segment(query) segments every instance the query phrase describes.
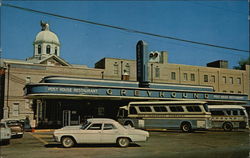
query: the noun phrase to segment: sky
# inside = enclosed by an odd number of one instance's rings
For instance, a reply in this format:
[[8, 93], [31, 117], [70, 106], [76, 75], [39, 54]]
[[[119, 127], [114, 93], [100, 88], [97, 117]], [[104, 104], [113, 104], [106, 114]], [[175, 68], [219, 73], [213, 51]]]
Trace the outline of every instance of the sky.
[[[163, 1], [165, 0], [157, 1], [144, 0], [136, 1], [89, 1], [85, 0], [71, 1], [40, 1], [24, 1], [2, 0], [2, 3], [9, 4], [79, 19], [85, 20], [132, 29], [140, 31], [183, 39], [245, 50], [249, 50], [249, 41], [248, 0], [233, 1], [229, 0], [219, 1]], [[86, 65], [93, 68], [95, 63], [105, 57], [114, 58], [130, 59], [135, 60], [136, 56], [135, 46], [139, 40], [143, 40], [147, 42], [149, 51], [167, 51], [169, 57], [168, 62], [178, 64], [204, 66], [208, 63], [217, 60], [228, 60], [230, 68], [238, 65], [239, 60], [245, 59], [249, 57], [249, 53], [229, 50], [198, 45], [162, 38], [139, 34], [80, 22], [17, 9], [4, 6], [1, 6], [1, 38], [0, 47], [2, 51], [1, 57], [7, 59], [25, 59], [33, 55], [33, 43], [37, 34], [41, 30], [40, 23], [41, 20], [49, 22], [51, 31], [57, 34], [61, 44], [60, 57], [72, 64]]]

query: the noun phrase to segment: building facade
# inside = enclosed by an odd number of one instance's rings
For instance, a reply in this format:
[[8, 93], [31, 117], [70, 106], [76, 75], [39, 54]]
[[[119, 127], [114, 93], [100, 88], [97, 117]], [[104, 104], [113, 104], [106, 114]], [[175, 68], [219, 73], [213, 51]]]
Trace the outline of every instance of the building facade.
[[[24, 60], [17, 60], [3, 59], [1, 62], [0, 81], [1, 87], [1, 118], [18, 118], [22, 119], [28, 116], [32, 122], [33, 126], [54, 127], [58, 127], [70, 124], [79, 124], [83, 118], [90, 117], [106, 117], [115, 118], [119, 106], [126, 105], [129, 101], [144, 100], [163, 100], [196, 99], [205, 100], [212, 104], [240, 104], [244, 105], [248, 108], [250, 97], [250, 66], [246, 65], [246, 70], [239, 70], [227, 69], [227, 61], [219, 61], [208, 63], [206, 67], [175, 64], [168, 63], [168, 53], [164, 51], [159, 51], [149, 52], [148, 77], [151, 86], [145, 89], [139, 87], [137, 80], [136, 60], [132, 60], [109, 58], [103, 58], [95, 64], [95, 68], [89, 68], [83, 65], [73, 65], [60, 58], [60, 41], [56, 34], [50, 31], [49, 24], [41, 22], [42, 29], [37, 35], [33, 43], [34, 49], [33, 56]], [[66, 77], [66, 79], [55, 78], [46, 76], [59, 76]]]

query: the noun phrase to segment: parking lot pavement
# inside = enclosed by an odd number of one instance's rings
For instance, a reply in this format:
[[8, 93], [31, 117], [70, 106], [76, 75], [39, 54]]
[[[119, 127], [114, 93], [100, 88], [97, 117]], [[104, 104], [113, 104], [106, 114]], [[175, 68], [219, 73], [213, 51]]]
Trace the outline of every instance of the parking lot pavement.
[[10, 145], [1, 146], [0, 150], [1, 158], [54, 158], [69, 157], [104, 158], [149, 158], [153, 157], [158, 158], [167, 158], [165, 157], [177, 158], [181, 157], [186, 158], [192, 157], [193, 158], [197, 157], [212, 158], [250, 158], [250, 144], [249, 131], [245, 132], [232, 132], [212, 131], [206, 132], [184, 133], [178, 131], [156, 132], [150, 132], [150, 139], [146, 142], [131, 145], [127, 148], [121, 148], [114, 145], [78, 145], [75, 147], [68, 149], [62, 148], [61, 145], [53, 141], [52, 132], [47, 132], [25, 133], [23, 138], [16, 139], [12, 139]]

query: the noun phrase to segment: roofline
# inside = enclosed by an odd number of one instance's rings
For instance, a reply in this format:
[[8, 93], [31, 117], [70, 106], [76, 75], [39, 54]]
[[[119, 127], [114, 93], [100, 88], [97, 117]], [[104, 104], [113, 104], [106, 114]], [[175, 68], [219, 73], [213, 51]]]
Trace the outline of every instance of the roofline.
[[186, 101], [145, 101], [141, 102], [143, 101], [135, 102], [131, 102], [128, 104], [155, 104], [153, 103], [165, 104], [169, 103], [170, 104], [186, 104], [195, 103], [199, 103], [204, 104], [208, 102], [202, 101], [197, 101], [199, 100], [196, 101], [192, 100], [188, 101], [184, 100]]
[[243, 106], [239, 105], [208, 105], [208, 108], [213, 109], [226, 109], [224, 108], [229, 109], [245, 109]]

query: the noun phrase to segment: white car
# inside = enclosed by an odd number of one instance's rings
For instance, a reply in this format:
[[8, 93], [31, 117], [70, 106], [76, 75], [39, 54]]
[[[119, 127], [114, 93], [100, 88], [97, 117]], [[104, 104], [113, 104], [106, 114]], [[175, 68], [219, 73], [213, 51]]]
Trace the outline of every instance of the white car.
[[11, 130], [7, 125], [5, 122], [0, 122], [0, 141], [1, 143], [5, 142], [3, 143], [9, 144], [10, 143], [11, 135]]
[[146, 141], [149, 137], [149, 133], [146, 131], [141, 130], [132, 128], [133, 127], [125, 127], [118, 123], [118, 122], [111, 119], [99, 119], [95, 118], [97, 119], [88, 119], [83, 125], [75, 126], [66, 126], [60, 129], [54, 131], [54, 135], [55, 141], [59, 142], [66, 148], [72, 147], [76, 144], [110, 144], [116, 143], [121, 147], [125, 147], [129, 146], [130, 142], [137, 142]]

